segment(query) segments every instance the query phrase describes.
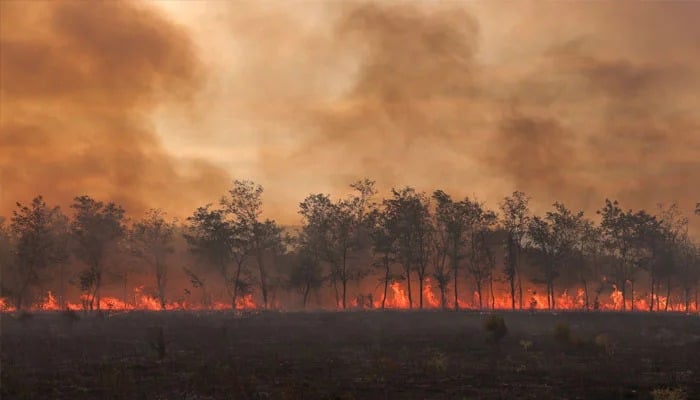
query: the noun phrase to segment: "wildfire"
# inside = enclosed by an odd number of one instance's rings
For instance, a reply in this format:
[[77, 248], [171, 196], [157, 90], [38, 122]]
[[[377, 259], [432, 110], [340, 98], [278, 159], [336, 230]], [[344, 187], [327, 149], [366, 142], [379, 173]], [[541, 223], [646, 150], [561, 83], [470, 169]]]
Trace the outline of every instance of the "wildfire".
[[[231, 310], [231, 302], [205, 300], [200, 302], [191, 301], [190, 298], [166, 301], [163, 308], [159, 299], [145, 292], [144, 286], [135, 287], [131, 294], [122, 298], [104, 296], [100, 298], [99, 308], [106, 311], [159, 310]], [[492, 294], [486, 291], [480, 303], [478, 291], [470, 292], [465, 298], [461, 297], [457, 299], [460, 309], [478, 309], [480, 304], [485, 309], [498, 309], [507, 310], [512, 308], [511, 294], [502, 289]], [[687, 308], [682, 298], [670, 298], [658, 294], [648, 295], [634, 293], [634, 311], [651, 311], [653, 303], [653, 311], [667, 311], [684, 312]], [[609, 311], [633, 310], [631, 298], [627, 298], [624, 309], [622, 291], [613, 283], [610, 295], [589, 294], [587, 309]], [[48, 291], [40, 302], [29, 308], [33, 310], [56, 311], [64, 309], [77, 310], [89, 310], [90, 297], [85, 293], [79, 298], [79, 302], [60, 301], [53, 292]], [[578, 287], [573, 295], [567, 290], [562, 291], [555, 299], [555, 310], [587, 310], [586, 292]], [[410, 305], [406, 284], [401, 282], [394, 282], [389, 285], [385, 308], [402, 309], [409, 309]], [[546, 310], [550, 308], [546, 296], [533, 289], [528, 289], [523, 296], [523, 309], [536, 310]], [[440, 301], [430, 279], [425, 279], [423, 287], [423, 308], [432, 309], [440, 308]], [[380, 308], [382, 295], [371, 294], [349, 300], [349, 308]], [[249, 293], [236, 299], [235, 310], [250, 310], [259, 308], [253, 295]], [[0, 312], [12, 312], [17, 310], [6, 298], [0, 298]], [[700, 311], [696, 302], [689, 302], [687, 311], [696, 312]], [[413, 293], [413, 308], [417, 309], [419, 305], [418, 293]], [[446, 308], [454, 307], [454, 297], [447, 296]], [[516, 308], [520, 308], [519, 301], [516, 297]], [[95, 303], [92, 308], [97, 308]]]

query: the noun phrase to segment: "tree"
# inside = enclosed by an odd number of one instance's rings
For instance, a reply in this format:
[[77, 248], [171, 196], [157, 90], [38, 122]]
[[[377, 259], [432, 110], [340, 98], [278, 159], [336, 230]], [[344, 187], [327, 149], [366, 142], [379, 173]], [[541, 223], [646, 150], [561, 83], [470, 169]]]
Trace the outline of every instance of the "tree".
[[119, 239], [123, 237], [125, 232], [124, 219], [124, 209], [112, 202], [105, 203], [95, 200], [88, 196], [80, 196], [75, 198], [71, 207], [75, 212], [71, 227], [71, 232], [76, 244], [75, 251], [77, 258], [83, 261], [88, 267], [80, 273], [80, 283], [81, 289], [88, 292], [87, 304], [91, 311], [94, 307], [96, 301], [96, 309], [100, 311], [100, 292], [106, 258], [109, 251], [113, 250]]
[[237, 237], [242, 238], [249, 238], [250, 244], [241, 242], [240, 255], [247, 254], [248, 248], [254, 256], [258, 267], [261, 291], [265, 309], [269, 306], [268, 302], [269, 280], [266, 264], [266, 256], [279, 250], [283, 247], [281, 234], [282, 230], [274, 220], [262, 219], [262, 199], [263, 187], [249, 180], [235, 180], [232, 189], [228, 190], [228, 195], [223, 197], [220, 202], [230, 219], [235, 222], [236, 229], [238, 230]]
[[374, 266], [381, 270], [382, 276], [379, 282], [383, 287], [383, 293], [381, 307], [384, 310], [387, 297], [388, 287], [390, 283], [396, 279], [391, 270], [391, 266], [395, 260], [395, 238], [391, 233], [390, 221], [387, 214], [384, 210], [375, 210], [371, 218], [373, 228], [370, 232], [370, 236], [372, 241], [372, 247], [375, 258]]
[[[580, 281], [584, 289], [584, 306], [588, 311], [590, 308], [590, 294], [589, 283], [593, 280], [599, 278], [601, 274], [599, 269], [600, 259], [603, 251], [602, 232], [592, 221], [585, 219], [582, 220], [580, 241], [577, 247], [577, 257], [573, 260], [576, 278]], [[596, 289], [596, 293], [602, 292], [602, 285]], [[599, 303], [596, 295], [595, 305]]]
[[471, 200], [467, 198], [464, 202], [467, 217], [466, 222], [468, 247], [467, 245], [467, 270], [474, 280], [476, 286], [479, 299], [479, 308], [483, 309], [483, 292], [482, 288], [487, 279], [491, 279], [492, 270], [495, 262], [495, 256], [491, 247], [494, 235], [493, 229], [497, 221], [497, 217], [494, 211], [485, 209], [482, 204], [475, 200]]
[[302, 246], [298, 248], [294, 262], [290, 271], [289, 282], [291, 287], [299, 289], [302, 293], [303, 298], [302, 307], [306, 309], [308, 298], [311, 291], [318, 290], [324, 281], [323, 274], [319, 257], [309, 248]]
[[[459, 309], [458, 292], [458, 276], [461, 263], [465, 256], [468, 239], [468, 231], [470, 224], [469, 200], [454, 202], [451, 197], [441, 190], [438, 190], [433, 193], [433, 198], [436, 202], [436, 232], [442, 244], [438, 244], [438, 249], [444, 251], [447, 259], [449, 259], [450, 270], [450, 274], [453, 279], [454, 303], [455, 310]], [[438, 283], [446, 278], [448, 274], [440, 270], [437, 275]], [[441, 295], [444, 297], [445, 288], [441, 288]]]
[[156, 286], [161, 309], [165, 309], [166, 303], [165, 293], [166, 287], [168, 268], [168, 256], [174, 252], [173, 243], [173, 237], [176, 226], [176, 221], [167, 221], [165, 212], [158, 209], [150, 209], [142, 219], [134, 223], [130, 232], [130, 240], [134, 253], [148, 264], [153, 270], [156, 282]]
[[631, 210], [623, 211], [620, 207], [618, 202], [606, 199], [604, 207], [597, 212], [602, 216], [601, 225], [606, 250], [616, 260], [613, 269], [612, 277], [622, 293], [622, 310], [626, 310], [627, 289], [628, 283], [631, 287], [632, 295], [632, 309], [634, 309], [634, 283], [637, 270], [643, 263], [643, 258], [647, 257], [648, 243], [643, 237], [641, 233], [649, 229], [642, 229], [646, 225], [654, 223], [654, 218], [642, 210], [634, 214]]
[[12, 216], [8, 234], [14, 238], [14, 263], [12, 263], [11, 274], [4, 274], [4, 281], [13, 281], [10, 289], [14, 298], [15, 308], [20, 309], [25, 306], [31, 288], [39, 282], [40, 274], [49, 267], [65, 262], [68, 257], [65, 239], [66, 233], [66, 218], [61, 212], [59, 207], [49, 207], [41, 196], [36, 196], [29, 205], [24, 205], [18, 202]]
[[511, 295], [512, 309], [515, 309], [516, 287], [516, 281], [519, 301], [519, 308], [523, 308], [523, 297], [522, 282], [520, 270], [520, 257], [523, 245], [523, 240], [529, 225], [529, 198], [522, 192], [516, 191], [510, 196], [504, 198], [500, 205], [503, 215], [502, 223], [507, 233], [505, 265], [504, 272], [509, 283]]
[[331, 269], [328, 279], [335, 289], [336, 299], [336, 304], [345, 309], [347, 305], [347, 285], [350, 280], [359, 279], [363, 276], [365, 272], [359, 263], [353, 263], [352, 259], [359, 251], [370, 247], [365, 238], [371, 230], [371, 220], [375, 206], [371, 198], [375, 195], [374, 182], [366, 179], [349, 185], [356, 192], [348, 198], [333, 203], [328, 195], [314, 194], [307, 197], [299, 206], [299, 213], [304, 221], [300, 238], [310, 250], [328, 264]]
[[665, 278], [666, 282], [666, 299], [665, 310], [667, 310], [671, 302], [672, 278], [675, 274], [682, 263], [684, 243], [688, 234], [688, 226], [689, 220], [682, 212], [676, 203], [672, 203], [667, 208], [659, 203], [659, 216], [656, 230], [653, 238], [657, 240], [652, 242], [655, 259], [654, 262], [657, 266], [656, 271], [660, 271], [659, 278]]
[[419, 193], [409, 186], [399, 190], [392, 189], [392, 198], [384, 200], [384, 209], [388, 217], [390, 232], [394, 239], [397, 247], [397, 258], [403, 267], [404, 277], [407, 282], [407, 290], [409, 301], [409, 306], [413, 308], [413, 301], [411, 283], [411, 271], [416, 270], [419, 278], [419, 304], [421, 308], [423, 295], [422, 291], [429, 258], [429, 249], [430, 243], [429, 236], [431, 228], [430, 223], [430, 216], [427, 198], [423, 193]]
[[544, 218], [536, 216], [530, 221], [528, 232], [530, 240], [541, 259], [539, 264], [543, 273], [542, 279], [546, 285], [549, 308], [556, 308], [556, 300], [554, 284], [562, 269], [565, 265], [573, 260], [575, 248], [580, 242], [581, 229], [583, 222], [583, 211], [573, 212], [557, 201], [554, 205], [554, 211], [548, 211]]
[[220, 209], [211, 209], [211, 204], [197, 209], [192, 216], [188, 217], [189, 227], [184, 236], [190, 247], [190, 250], [202, 260], [213, 264], [217, 269], [231, 298], [231, 307], [235, 311], [238, 290], [242, 285], [240, 278], [240, 263], [236, 273], [233, 277], [230, 270], [234, 255], [234, 248], [238, 239], [235, 224], [227, 219], [225, 211]]

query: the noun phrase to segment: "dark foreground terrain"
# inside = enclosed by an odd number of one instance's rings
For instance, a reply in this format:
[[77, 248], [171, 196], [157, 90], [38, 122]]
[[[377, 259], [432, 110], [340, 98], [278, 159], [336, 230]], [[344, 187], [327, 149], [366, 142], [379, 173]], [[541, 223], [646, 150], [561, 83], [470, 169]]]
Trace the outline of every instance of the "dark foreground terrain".
[[40, 312], [24, 319], [4, 314], [1, 318], [2, 399], [404, 399], [651, 399], [700, 398], [700, 317], [671, 314], [563, 313], [502, 313], [509, 331], [497, 346], [490, 341], [483, 325], [489, 314], [465, 312], [376, 312], [262, 313], [236, 316], [230, 313], [134, 312], [103, 317]]

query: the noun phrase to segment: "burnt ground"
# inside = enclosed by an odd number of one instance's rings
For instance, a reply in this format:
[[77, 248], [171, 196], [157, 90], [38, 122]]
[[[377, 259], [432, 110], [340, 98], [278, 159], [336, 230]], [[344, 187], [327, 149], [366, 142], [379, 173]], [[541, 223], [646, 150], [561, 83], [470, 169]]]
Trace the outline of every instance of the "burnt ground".
[[[648, 399], [680, 394], [689, 399], [700, 398], [700, 317], [676, 314], [562, 313], [538, 313], [502, 312], [508, 331], [498, 346], [488, 342], [483, 325], [488, 315], [471, 312], [356, 312], [278, 313], [272, 312], [236, 316], [231, 313], [143, 312], [122, 313], [105, 317], [79, 315], [79, 320], [62, 313], [37, 313], [26, 319], [3, 314], [1, 318], [2, 399], [458, 399]], [[664, 394], [653, 390], [662, 388], [671, 389]]]

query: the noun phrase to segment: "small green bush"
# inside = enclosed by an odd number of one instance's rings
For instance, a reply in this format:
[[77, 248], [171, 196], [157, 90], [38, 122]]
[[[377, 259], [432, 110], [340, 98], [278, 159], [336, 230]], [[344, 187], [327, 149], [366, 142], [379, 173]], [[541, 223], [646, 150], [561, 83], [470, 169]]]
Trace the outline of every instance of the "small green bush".
[[503, 317], [498, 315], [490, 315], [484, 322], [484, 329], [487, 334], [487, 341], [494, 343], [499, 343], [508, 332], [508, 330]]

